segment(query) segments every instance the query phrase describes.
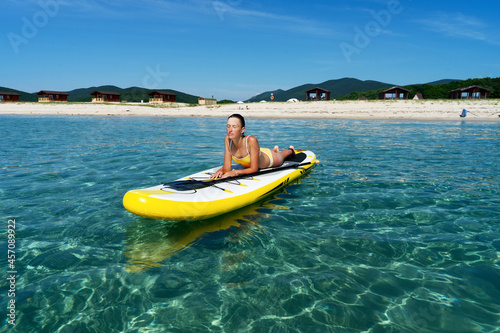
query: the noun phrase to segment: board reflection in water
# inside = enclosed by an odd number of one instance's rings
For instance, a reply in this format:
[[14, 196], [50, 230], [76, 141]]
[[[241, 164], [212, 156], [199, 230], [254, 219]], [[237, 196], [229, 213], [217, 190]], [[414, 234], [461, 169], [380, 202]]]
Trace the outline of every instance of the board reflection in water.
[[[268, 209], [279, 210], [291, 209], [290, 207], [274, 204], [270, 201], [277, 199], [276, 194], [272, 197], [229, 213], [205, 220], [193, 221], [178, 221], [174, 222], [137, 217], [126, 229], [126, 246], [124, 255], [128, 258], [126, 268], [127, 272], [140, 272], [155, 267], [164, 266], [161, 262], [194, 245], [203, 246], [207, 248], [222, 248], [229, 242], [240, 242], [252, 238], [253, 234], [261, 231], [264, 227], [260, 225], [261, 218], [268, 216], [264, 211]], [[287, 193], [284, 189], [279, 193]]]

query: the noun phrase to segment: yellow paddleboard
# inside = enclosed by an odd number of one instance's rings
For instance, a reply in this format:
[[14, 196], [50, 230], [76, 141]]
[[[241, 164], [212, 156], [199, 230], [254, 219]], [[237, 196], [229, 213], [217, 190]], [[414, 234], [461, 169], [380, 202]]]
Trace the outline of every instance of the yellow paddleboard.
[[[295, 157], [284, 162], [282, 166], [274, 168], [262, 169], [254, 174], [231, 178], [213, 180], [209, 179], [210, 175], [216, 172], [221, 166], [210, 169], [167, 183], [148, 188], [127, 191], [123, 199], [123, 205], [131, 213], [145, 217], [168, 220], [200, 220], [223, 214], [243, 207], [262, 199], [303, 175], [316, 164], [316, 156], [313, 152], [305, 150], [296, 150]], [[233, 169], [238, 169], [241, 165], [233, 165]]]

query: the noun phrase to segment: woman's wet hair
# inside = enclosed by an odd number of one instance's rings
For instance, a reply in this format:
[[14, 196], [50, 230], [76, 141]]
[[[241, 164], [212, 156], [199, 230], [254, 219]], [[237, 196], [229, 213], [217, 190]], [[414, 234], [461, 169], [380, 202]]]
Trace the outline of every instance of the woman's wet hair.
[[236, 118], [240, 120], [242, 127], [245, 127], [245, 121], [243, 116], [239, 114], [233, 114], [229, 116], [228, 119], [232, 118]]

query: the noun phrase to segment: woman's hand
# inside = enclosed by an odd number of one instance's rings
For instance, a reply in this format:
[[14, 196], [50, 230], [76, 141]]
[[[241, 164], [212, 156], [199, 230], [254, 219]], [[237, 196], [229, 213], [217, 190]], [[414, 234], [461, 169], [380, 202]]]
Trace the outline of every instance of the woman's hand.
[[230, 171], [226, 173], [225, 173], [220, 177], [223, 179], [231, 177], [235, 177], [240, 175], [240, 174], [239, 170], [233, 170], [231, 171]]
[[208, 178], [210, 179], [217, 179], [223, 177], [224, 173], [222, 169], [220, 169], [217, 171]]

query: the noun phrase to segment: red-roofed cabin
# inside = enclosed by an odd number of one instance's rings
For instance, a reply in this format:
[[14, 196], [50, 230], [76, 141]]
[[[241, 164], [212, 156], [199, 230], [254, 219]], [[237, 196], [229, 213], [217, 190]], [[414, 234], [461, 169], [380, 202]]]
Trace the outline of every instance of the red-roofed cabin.
[[0, 92], [0, 102], [18, 102], [20, 94], [12, 92]]
[[176, 101], [176, 94], [170, 93], [171, 92], [159, 91], [153, 91], [149, 93], [148, 92], [149, 98], [149, 103], [175, 103]]
[[92, 102], [120, 102], [120, 98], [121, 94], [115, 92], [105, 91], [95, 91], [89, 94], [92, 96]]
[[310, 101], [315, 100], [319, 101], [320, 100], [330, 100], [330, 91], [317, 87], [311, 89], [306, 91], [306, 100]]
[[486, 99], [487, 95], [490, 91], [489, 89], [476, 85], [471, 86], [457, 89], [450, 91], [450, 99]]
[[38, 96], [38, 102], [67, 102], [68, 100], [68, 96], [69, 94], [64, 92], [50, 91], [45, 91], [41, 91], [36, 93]]
[[410, 90], [397, 86], [390, 88], [379, 93], [379, 99], [393, 99], [391, 100], [398, 99], [408, 99], [408, 97]]

